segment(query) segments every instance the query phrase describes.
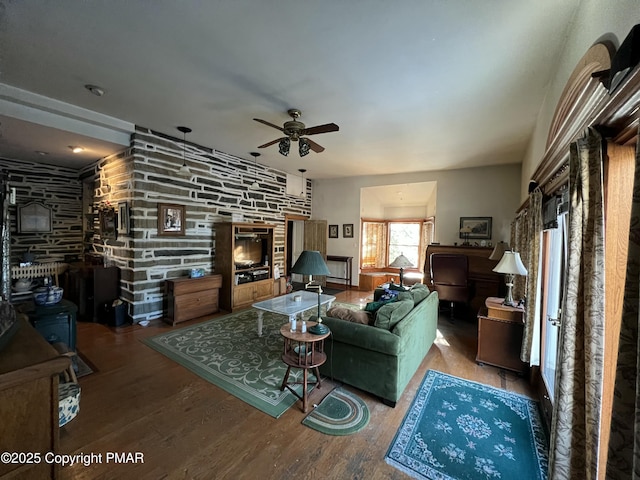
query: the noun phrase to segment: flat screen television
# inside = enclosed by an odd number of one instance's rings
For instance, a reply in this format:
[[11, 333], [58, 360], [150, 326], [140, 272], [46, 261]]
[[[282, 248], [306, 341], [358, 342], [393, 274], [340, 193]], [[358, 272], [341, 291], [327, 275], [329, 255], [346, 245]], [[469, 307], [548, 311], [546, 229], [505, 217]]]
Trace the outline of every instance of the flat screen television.
[[234, 262], [237, 268], [265, 265], [268, 260], [267, 247], [267, 240], [259, 237], [237, 237], [235, 241], [234, 258]]

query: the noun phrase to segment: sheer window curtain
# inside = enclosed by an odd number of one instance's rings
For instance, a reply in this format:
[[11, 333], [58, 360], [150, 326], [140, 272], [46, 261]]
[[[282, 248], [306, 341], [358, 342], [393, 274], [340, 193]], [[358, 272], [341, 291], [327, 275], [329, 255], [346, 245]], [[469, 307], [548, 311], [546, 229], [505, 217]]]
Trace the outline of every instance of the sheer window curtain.
[[570, 199], [566, 288], [559, 342], [553, 417], [552, 416], [549, 468], [549, 479], [598, 479], [598, 457], [604, 345], [604, 216], [602, 162], [603, 155], [602, 138], [595, 130], [590, 128], [585, 136], [570, 146], [570, 162], [569, 185]]
[[382, 268], [386, 266], [387, 262], [387, 225], [383, 222], [377, 222], [363, 221], [363, 248], [361, 268]]
[[613, 480], [631, 479], [640, 480], [640, 343], [638, 334], [640, 301], [640, 144], [636, 148], [636, 156], [628, 252], [626, 281], [624, 295], [614, 396], [606, 472], [606, 478]]
[[420, 255], [418, 266], [422, 273], [426, 273], [425, 269], [426, 261], [426, 253], [427, 247], [431, 244], [433, 240], [434, 230], [434, 224], [435, 222], [433, 217], [430, 217], [423, 222], [422, 227], [422, 233]]

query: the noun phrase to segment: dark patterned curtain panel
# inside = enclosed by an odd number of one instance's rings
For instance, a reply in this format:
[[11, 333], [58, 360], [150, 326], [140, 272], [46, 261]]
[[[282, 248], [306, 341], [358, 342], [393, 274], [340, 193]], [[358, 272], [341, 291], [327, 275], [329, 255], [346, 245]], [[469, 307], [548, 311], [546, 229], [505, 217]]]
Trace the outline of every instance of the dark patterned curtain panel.
[[609, 445], [606, 476], [607, 480], [640, 479], [640, 383], [640, 344], [638, 335], [640, 298], [640, 146], [637, 145], [630, 229], [627, 268], [620, 336]]
[[[523, 211], [512, 223], [511, 228], [510, 247], [512, 250], [520, 253], [521, 259], [524, 265], [527, 265], [527, 260], [529, 256], [528, 224], [527, 211]], [[514, 299], [520, 299], [526, 297], [526, 283], [527, 277], [519, 275], [516, 275], [514, 279], [514, 285], [512, 294]]]
[[[534, 365], [539, 365], [540, 361], [539, 347], [540, 329], [540, 306], [538, 300], [540, 289], [539, 273], [540, 257], [541, 236], [543, 228], [542, 215], [542, 201], [543, 195], [541, 189], [537, 188], [529, 196], [529, 206], [527, 214], [527, 231], [528, 237], [525, 243], [527, 250], [523, 262], [527, 268], [526, 289], [527, 307], [525, 311], [525, 322], [521, 355], [521, 361]], [[535, 339], [536, 346], [532, 348]]]
[[575, 479], [596, 480], [598, 476], [598, 457], [603, 368], [605, 307], [604, 302], [604, 216], [602, 162], [603, 155], [602, 138], [595, 130], [589, 129], [585, 137], [570, 146], [570, 165], [569, 182], [570, 198], [568, 246], [567, 283], [558, 350], [554, 412], [552, 417], [549, 468], [549, 479]]

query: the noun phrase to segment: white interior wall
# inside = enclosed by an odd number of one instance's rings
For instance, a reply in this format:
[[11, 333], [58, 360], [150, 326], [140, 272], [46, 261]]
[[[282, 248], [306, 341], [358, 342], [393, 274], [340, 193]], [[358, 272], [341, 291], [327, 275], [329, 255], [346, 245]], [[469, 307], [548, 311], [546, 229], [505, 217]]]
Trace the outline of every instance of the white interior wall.
[[399, 219], [422, 219], [426, 218], [427, 214], [427, 206], [426, 205], [422, 206], [414, 206], [392, 207], [383, 207], [383, 218], [390, 220]]
[[[356, 283], [359, 271], [359, 251], [361, 210], [367, 212], [371, 205], [360, 205], [361, 189], [366, 187], [430, 181], [437, 182], [436, 242], [451, 245], [455, 242], [459, 242], [459, 220], [461, 216], [489, 216], [493, 218], [492, 241], [509, 240], [510, 234], [510, 225], [520, 204], [520, 184], [521, 170], [519, 164], [479, 168], [404, 174], [351, 177], [313, 181], [312, 218], [327, 220], [329, 224], [339, 224], [340, 237], [336, 239], [328, 239], [327, 254], [353, 256], [353, 278]], [[346, 223], [354, 224], [354, 238], [346, 239], [342, 237], [342, 225]]]
[[437, 209], [437, 189], [438, 191], [437, 184], [436, 184], [430, 196], [428, 197], [427, 202], [426, 216], [429, 217], [435, 217]]
[[[293, 249], [292, 254], [292, 266], [293, 266], [302, 252], [304, 245], [304, 221], [293, 221], [292, 236], [292, 245]], [[299, 274], [293, 273], [291, 275], [291, 280], [297, 282], [303, 282], [303, 276]], [[302, 185], [301, 181], [298, 185]]]
[[[371, 195], [367, 195], [366, 188], [361, 193], [361, 218], [372, 219], [383, 219], [385, 214], [384, 210], [384, 206]], [[340, 233], [341, 236], [341, 230]]]

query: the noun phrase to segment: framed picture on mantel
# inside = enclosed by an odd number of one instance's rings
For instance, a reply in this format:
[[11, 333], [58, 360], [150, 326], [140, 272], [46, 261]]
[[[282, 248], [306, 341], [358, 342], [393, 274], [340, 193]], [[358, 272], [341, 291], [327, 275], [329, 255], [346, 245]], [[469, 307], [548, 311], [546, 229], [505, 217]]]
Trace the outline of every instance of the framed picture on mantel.
[[[460, 217], [460, 238], [487, 240], [491, 239], [492, 231], [492, 217]], [[462, 233], [463, 227], [467, 232]]]

